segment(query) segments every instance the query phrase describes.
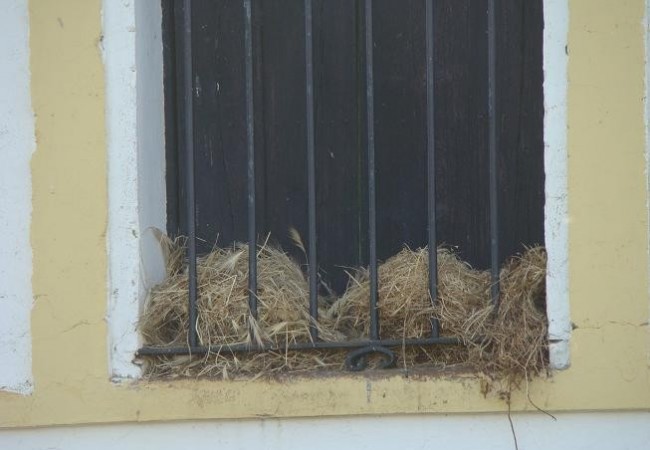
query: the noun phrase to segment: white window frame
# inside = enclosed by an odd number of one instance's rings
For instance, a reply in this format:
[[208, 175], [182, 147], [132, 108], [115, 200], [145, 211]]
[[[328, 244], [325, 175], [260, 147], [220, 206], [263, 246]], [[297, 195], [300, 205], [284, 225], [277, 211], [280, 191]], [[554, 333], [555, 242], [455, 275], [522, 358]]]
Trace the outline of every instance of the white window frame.
[[114, 379], [137, 378], [141, 375], [140, 367], [133, 362], [135, 353], [141, 344], [137, 323], [148, 288], [164, 277], [164, 267], [151, 232], [152, 226], [165, 231], [166, 225], [165, 149], [164, 130], [164, 105], [162, 67], [162, 14], [160, 1], [144, 0], [125, 1], [103, 0], [103, 38], [102, 42], [106, 82], [106, 112], [108, 171], [108, 221], [107, 240], [108, 262], [108, 305], [107, 314], [110, 376]]
[[[126, 2], [103, 0], [104, 55], [106, 78], [106, 109], [108, 152], [109, 223], [107, 237], [109, 264], [109, 301], [108, 310], [110, 370], [112, 379], [137, 378], [141, 375], [140, 367], [133, 362], [135, 353], [142, 343], [136, 328], [148, 287], [163, 278], [164, 270], [161, 256], [150, 231], [151, 227], [166, 230], [165, 154], [162, 67], [161, 6], [159, 1], [141, 0]], [[571, 332], [569, 313], [568, 284], [567, 135], [567, 62], [568, 6], [566, 0], [544, 0], [544, 115], [545, 212], [545, 243], [548, 255], [547, 296], [551, 368], [564, 369], [569, 366], [569, 340]]]
[[29, 61], [29, 16], [27, 0], [15, 0], [4, 4], [0, 22], [3, 37], [0, 41], [0, 125], [0, 155], [2, 159], [0, 166], [0, 391], [6, 391], [27, 395], [33, 392], [31, 329], [31, 311], [33, 302], [32, 279], [32, 251], [30, 239], [32, 204], [31, 158], [36, 146], [34, 120], [31, 102]]

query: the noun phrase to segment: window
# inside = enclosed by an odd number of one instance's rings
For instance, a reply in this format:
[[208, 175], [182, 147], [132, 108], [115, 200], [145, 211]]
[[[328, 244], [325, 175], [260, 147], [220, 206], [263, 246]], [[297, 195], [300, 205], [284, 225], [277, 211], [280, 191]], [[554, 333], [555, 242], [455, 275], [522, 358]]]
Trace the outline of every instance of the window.
[[[214, 247], [268, 235], [297, 259], [305, 258], [291, 241], [289, 229], [296, 229], [309, 247], [315, 231], [317, 263], [323, 281], [339, 293], [348, 280], [343, 266], [371, 266], [393, 255], [405, 244], [416, 249], [432, 241], [457, 246], [464, 258], [478, 268], [492, 267], [493, 273], [508, 256], [521, 250], [523, 244], [543, 243], [544, 184], [543, 151], [542, 2], [498, 2], [490, 24], [489, 2], [457, 1], [362, 1], [220, 2], [195, 0], [183, 2], [164, 1], [166, 130], [167, 150], [167, 221], [169, 234], [194, 236], [189, 259]], [[308, 160], [309, 142], [313, 142], [313, 166]], [[247, 25], [246, 4], [252, 7]], [[434, 236], [427, 222], [434, 219]], [[313, 103], [313, 122], [307, 105]], [[186, 151], [193, 146], [192, 162]]]
[[[318, 251], [320, 266], [341, 285], [347, 276], [335, 266], [367, 264], [366, 164], [364, 27], [363, 1], [330, 0], [313, 2], [313, 38]], [[439, 241], [459, 247], [466, 259], [477, 267], [489, 267], [487, 22], [486, 1], [435, 1], [435, 127], [437, 228]], [[397, 252], [405, 243], [415, 247], [426, 244], [426, 97], [424, 1], [373, 1], [373, 11], [378, 257], [383, 260]], [[192, 1], [192, 53], [195, 82], [194, 121], [198, 250], [210, 250], [218, 234], [220, 244], [247, 240], [246, 132], [244, 82], [243, 11], [241, 2]], [[302, 1], [269, 2], [253, 1], [253, 75], [258, 235], [270, 232], [286, 250], [301, 256], [286, 232], [291, 226], [307, 237], [307, 208], [304, 5]], [[520, 250], [522, 245], [543, 242], [543, 177], [542, 2], [498, 2], [497, 46], [500, 230], [502, 258]], [[172, 10], [171, 1], [166, 7], [166, 76], [168, 168], [168, 229], [172, 235], [186, 234], [182, 148], [176, 144], [182, 133], [182, 104], [176, 101], [182, 81], [174, 75], [182, 58], [182, 39], [172, 21], [183, 12]]]

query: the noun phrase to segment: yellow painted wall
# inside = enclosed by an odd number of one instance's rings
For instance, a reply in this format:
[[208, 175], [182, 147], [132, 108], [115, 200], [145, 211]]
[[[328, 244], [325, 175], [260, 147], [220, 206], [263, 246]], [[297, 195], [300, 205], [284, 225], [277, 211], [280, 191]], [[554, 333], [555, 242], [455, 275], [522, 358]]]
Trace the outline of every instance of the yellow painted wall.
[[[33, 159], [33, 220], [31, 232], [34, 258], [33, 286], [35, 301], [32, 318], [34, 393], [28, 396], [0, 392], [0, 427], [147, 420], [431, 412], [475, 412], [504, 410], [504, 403], [480, 396], [477, 382], [470, 378], [405, 379], [399, 376], [366, 380], [361, 376], [280, 382], [177, 381], [115, 385], [108, 378], [105, 312], [107, 297], [105, 230], [107, 221], [106, 138], [104, 110], [104, 71], [98, 44], [101, 34], [101, 0], [31, 0], [30, 7], [32, 98], [36, 118], [37, 150]], [[644, 0], [574, 0], [570, 1], [569, 66], [569, 123], [570, 297], [572, 321], [577, 325], [571, 340], [572, 368], [530, 386], [530, 395], [538, 406], [550, 410], [650, 409], [648, 242], [648, 192], [645, 173], [644, 72]], [[512, 403], [515, 410], [532, 409], [522, 394]]]

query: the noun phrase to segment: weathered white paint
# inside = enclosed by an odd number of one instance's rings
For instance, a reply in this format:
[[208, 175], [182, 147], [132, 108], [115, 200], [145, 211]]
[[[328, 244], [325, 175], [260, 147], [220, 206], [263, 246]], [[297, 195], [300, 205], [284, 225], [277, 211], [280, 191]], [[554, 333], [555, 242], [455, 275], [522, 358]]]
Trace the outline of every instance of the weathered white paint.
[[137, 0], [135, 4], [136, 30], [136, 69], [138, 152], [138, 174], [139, 214], [142, 230], [154, 226], [164, 230], [166, 226], [166, 189], [165, 166], [164, 107], [163, 74], [162, 23], [161, 1]]
[[35, 147], [34, 117], [31, 106], [29, 56], [29, 21], [27, 0], [16, 0], [3, 3], [0, 24], [2, 35], [0, 42], [0, 121], [0, 389], [26, 394], [32, 392], [30, 317], [33, 300], [31, 279], [32, 273], [32, 258], [30, 238], [31, 210], [31, 181], [30, 160]]
[[[645, 156], [646, 166], [645, 171], [648, 194], [646, 206], [648, 210], [648, 222], [650, 225], [650, 97], [650, 8], [650, 0], [646, 0], [645, 17], [644, 15], [643, 24], [645, 32], [645, 95], [644, 99], [645, 107], [645, 129], [646, 147]], [[648, 231], [648, 272], [650, 275], [650, 228]], [[650, 365], [650, 328], [648, 331], [648, 351], [647, 356], [648, 362]], [[648, 318], [650, 322], [650, 290], [648, 293]]]
[[[409, 449], [490, 450], [514, 449], [514, 442], [507, 415], [428, 415], [278, 420], [220, 421], [133, 424], [36, 429], [0, 430], [0, 447], [15, 450], [84, 450], [90, 448], [97, 450], [111, 449], [130, 450], [174, 450], [180, 448], [245, 450], [278, 449], [293, 449], [328, 450], [332, 449], [381, 450]], [[650, 448], [650, 412], [610, 412], [606, 413], [579, 413], [559, 414], [556, 421], [541, 413], [513, 415], [514, 428], [520, 449], [533, 450], [583, 450], [604, 449], [613, 450]]]
[[109, 216], [107, 239], [109, 266], [109, 301], [108, 308], [110, 369], [112, 378], [131, 378], [140, 376], [140, 368], [132, 361], [140, 343], [136, 325], [148, 287], [145, 275], [149, 271], [149, 278], [157, 279], [151, 268], [161, 264], [152, 264], [146, 271], [143, 267], [154, 255], [148, 253], [144, 259], [140, 239], [145, 230], [154, 227], [165, 229], [164, 122], [162, 73], [161, 10], [159, 1], [123, 1], [105, 0], [103, 4], [103, 44], [106, 79], [106, 106], [108, 162]]
[[[155, 281], [162, 275], [159, 253], [150, 237], [139, 244], [139, 238], [149, 226], [165, 229], [164, 145], [163, 125], [162, 58], [160, 30], [161, 15], [159, 2], [118, 2], [104, 0], [104, 38], [107, 82], [107, 104], [109, 171], [109, 226], [108, 239], [110, 274], [109, 330], [110, 334], [111, 373], [115, 378], [139, 376], [140, 370], [132, 361], [140, 341], [135, 327], [146, 291], [146, 280]], [[566, 119], [568, 6], [565, 0], [544, 0], [545, 144], [546, 194], [545, 218], [546, 244], [548, 252], [547, 306], [552, 368], [561, 369], [569, 367], [569, 339], [571, 330], [568, 297], [568, 239]]]
[[569, 342], [571, 331], [570, 313], [568, 293], [569, 285], [568, 250], [568, 188], [567, 167], [568, 163], [567, 144], [567, 71], [568, 57], [567, 52], [569, 16], [567, 0], [544, 0], [544, 34], [543, 38], [544, 74], [544, 136], [545, 148], [544, 157], [546, 181], [545, 192], [545, 243], [548, 254], [547, 271], [547, 314], [549, 323], [550, 361], [552, 367], [556, 369], [567, 369], [570, 363]]

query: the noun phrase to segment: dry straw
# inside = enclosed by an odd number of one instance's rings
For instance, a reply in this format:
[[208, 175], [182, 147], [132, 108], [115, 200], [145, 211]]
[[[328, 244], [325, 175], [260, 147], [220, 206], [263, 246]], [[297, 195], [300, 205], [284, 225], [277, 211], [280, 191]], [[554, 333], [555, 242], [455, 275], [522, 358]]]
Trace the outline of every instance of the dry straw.
[[[495, 311], [490, 299], [490, 277], [488, 272], [475, 270], [465, 263], [450, 249], [438, 248], [438, 299], [433, 305], [428, 294], [428, 250], [424, 249], [413, 250], [406, 248], [379, 265], [379, 313], [382, 338], [404, 339], [430, 336], [432, 318], [439, 318], [442, 335], [460, 337], [465, 346], [433, 346], [400, 349], [400, 366], [406, 369], [462, 364], [482, 374], [490, 386], [499, 383], [507, 392], [517, 387], [520, 383], [544, 372], [546, 365], [546, 318], [544, 313], [546, 256], [542, 247], [534, 247], [508, 261], [501, 270], [501, 288], [500, 307]], [[248, 245], [238, 244], [229, 248], [218, 248], [198, 259], [198, 317], [197, 330], [200, 346], [250, 343], [249, 323], [256, 343], [281, 347], [298, 342], [309, 342], [311, 321], [308, 308], [308, 285], [303, 269], [283, 251], [265, 244], [258, 249], [258, 319], [253, 321], [248, 309]], [[224, 350], [204, 356], [149, 357], [145, 359], [146, 374], [153, 377], [202, 376], [232, 377], [237, 376], [256, 376], [342, 368], [345, 355], [341, 350], [286, 351], [279, 353], [234, 353]], [[146, 343], [153, 346], [186, 345], [188, 330], [188, 277], [182, 240], [172, 242], [163, 237], [162, 241], [167, 253], [168, 276], [165, 282], [151, 290], [139, 328]], [[366, 268], [351, 273], [348, 288], [339, 299], [320, 297], [318, 329], [320, 338], [326, 341], [350, 340], [367, 338], [369, 329], [368, 299], [369, 295], [369, 278]]]
[[[227, 249], [217, 248], [197, 260], [198, 309], [197, 332], [200, 345], [209, 347], [221, 344], [251, 344], [249, 327], [253, 329], [252, 337], [258, 345], [282, 347], [292, 343], [309, 341], [311, 320], [307, 306], [308, 285], [300, 266], [281, 250], [265, 245], [258, 250], [258, 316], [256, 321], [250, 314], [248, 306], [248, 245], [239, 244]], [[296, 370], [333, 365], [331, 355], [308, 352], [287, 352], [280, 354], [234, 354], [226, 351], [201, 357], [180, 356], [155, 358], [147, 362], [147, 372], [151, 375], [191, 376], [202, 375], [220, 376], [265, 374], [283, 370]], [[152, 289], [140, 325], [140, 329], [146, 343], [155, 346], [186, 345], [189, 325], [188, 304], [188, 270], [182, 263], [183, 242], [164, 240], [169, 262], [169, 272], [166, 282]], [[338, 340], [344, 337], [331, 327], [325, 327], [317, 323], [319, 334], [324, 340]], [[321, 316], [328, 312], [321, 308]]]

